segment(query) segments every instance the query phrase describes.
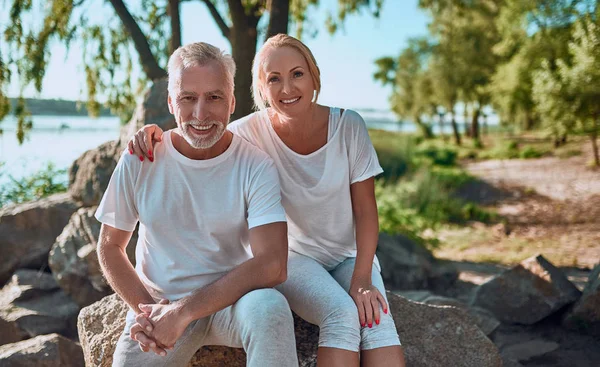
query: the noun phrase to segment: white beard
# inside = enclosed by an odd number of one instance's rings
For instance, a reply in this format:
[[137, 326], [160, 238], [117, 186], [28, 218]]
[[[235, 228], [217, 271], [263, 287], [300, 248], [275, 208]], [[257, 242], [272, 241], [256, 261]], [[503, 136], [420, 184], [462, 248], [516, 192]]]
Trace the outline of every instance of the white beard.
[[[182, 122], [180, 128], [181, 133], [183, 137], [193, 148], [198, 149], [206, 149], [210, 148], [218, 142], [224, 134], [226, 127], [226, 123], [221, 122], [214, 120], [200, 122], [196, 120], [190, 121]], [[200, 137], [189, 132], [188, 129], [194, 129], [190, 126], [209, 126], [211, 125], [215, 125], [215, 131], [209, 135], [205, 137]]]

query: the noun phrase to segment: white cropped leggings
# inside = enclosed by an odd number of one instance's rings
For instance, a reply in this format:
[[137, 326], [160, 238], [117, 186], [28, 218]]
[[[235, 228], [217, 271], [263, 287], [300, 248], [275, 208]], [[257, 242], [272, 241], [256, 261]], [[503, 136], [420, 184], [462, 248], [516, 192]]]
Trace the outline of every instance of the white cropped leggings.
[[[328, 347], [354, 351], [367, 350], [396, 345], [401, 345], [390, 310], [386, 314], [380, 308], [380, 324], [361, 328], [357, 308], [353, 300], [348, 293], [355, 264], [355, 258], [348, 258], [332, 270], [328, 271], [317, 261], [309, 257], [290, 251], [288, 263], [288, 278], [284, 283], [276, 287], [286, 298], [292, 310], [301, 318], [320, 327], [319, 340], [319, 347]], [[372, 283], [381, 293], [387, 299], [382, 278], [378, 270], [373, 266], [372, 275]]]

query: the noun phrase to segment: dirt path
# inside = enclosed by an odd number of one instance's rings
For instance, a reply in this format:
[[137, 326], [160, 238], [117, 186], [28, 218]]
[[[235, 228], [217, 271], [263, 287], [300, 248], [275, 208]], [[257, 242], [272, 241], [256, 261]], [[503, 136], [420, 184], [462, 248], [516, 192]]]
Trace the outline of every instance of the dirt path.
[[515, 263], [537, 253], [541, 253], [556, 265], [564, 266], [591, 267], [600, 262], [600, 169], [591, 169], [586, 164], [591, 158], [591, 151], [584, 149], [584, 155], [565, 159], [549, 158], [522, 160], [492, 160], [467, 164], [465, 168], [479, 180], [464, 188], [459, 195], [476, 201], [496, 211], [505, 220], [503, 225], [487, 226], [477, 223], [463, 229], [443, 230], [437, 233], [443, 245], [435, 254], [439, 257], [457, 260], [501, 262], [507, 264]]
[[[539, 252], [563, 270], [570, 280], [582, 291], [587, 282], [589, 269], [600, 262], [600, 169], [594, 171], [586, 166], [592, 155], [588, 149], [584, 155], [567, 159], [549, 158], [526, 160], [495, 160], [466, 164], [466, 170], [479, 179], [461, 190], [459, 196], [473, 200], [497, 212], [504, 220], [502, 224], [492, 225], [473, 223], [465, 228], [444, 229], [435, 233], [442, 243], [441, 247], [433, 252], [437, 258], [451, 259], [460, 272], [459, 280], [455, 286], [447, 290], [446, 295], [466, 301], [474, 288], [510, 266]], [[560, 312], [532, 326], [502, 324], [491, 336], [504, 357], [513, 346], [534, 345], [538, 343], [556, 343], [557, 349], [514, 365], [533, 367], [588, 367], [597, 366], [600, 359], [599, 339], [569, 331], [560, 326]]]

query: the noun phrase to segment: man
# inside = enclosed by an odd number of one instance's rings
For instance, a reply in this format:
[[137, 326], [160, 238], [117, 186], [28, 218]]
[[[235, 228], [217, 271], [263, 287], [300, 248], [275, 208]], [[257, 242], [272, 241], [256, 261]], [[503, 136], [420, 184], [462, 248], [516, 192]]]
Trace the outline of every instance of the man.
[[[201, 345], [222, 345], [245, 348], [249, 366], [297, 366], [292, 315], [285, 298], [272, 287], [286, 280], [287, 246], [287, 230], [276, 169], [266, 154], [225, 129], [236, 104], [233, 94], [235, 67], [232, 58], [213, 46], [203, 43], [195, 43], [179, 48], [169, 59], [168, 106], [177, 123], [178, 129], [166, 133], [152, 155], [161, 158], [151, 164], [125, 152], [120, 159], [96, 214], [102, 225], [98, 247], [99, 260], [108, 282], [130, 307], [124, 332], [118, 342], [114, 356], [114, 366], [185, 366]], [[124, 249], [138, 220], [140, 224], [135, 270], [128, 260]], [[156, 353], [145, 353], [150, 348]]]

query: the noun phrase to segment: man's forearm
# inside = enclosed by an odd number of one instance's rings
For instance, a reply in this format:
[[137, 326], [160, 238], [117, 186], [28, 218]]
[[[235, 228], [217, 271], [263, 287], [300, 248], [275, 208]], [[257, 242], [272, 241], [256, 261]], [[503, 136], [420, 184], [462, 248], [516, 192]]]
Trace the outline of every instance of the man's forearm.
[[124, 250], [115, 246], [98, 246], [98, 254], [101, 267], [105, 277], [110, 285], [121, 298], [137, 313], [141, 312], [138, 307], [139, 303], [146, 304], [157, 302], [152, 298], [143, 285], [128, 258]]
[[192, 294], [178, 301], [182, 311], [189, 322], [208, 316], [236, 302], [247, 293], [253, 290], [263, 288], [269, 288], [283, 282], [286, 276], [286, 272], [285, 261], [282, 266], [281, 261], [269, 258], [265, 259], [255, 257], [241, 264], [233, 269], [221, 278], [210, 284], [198, 290]]

